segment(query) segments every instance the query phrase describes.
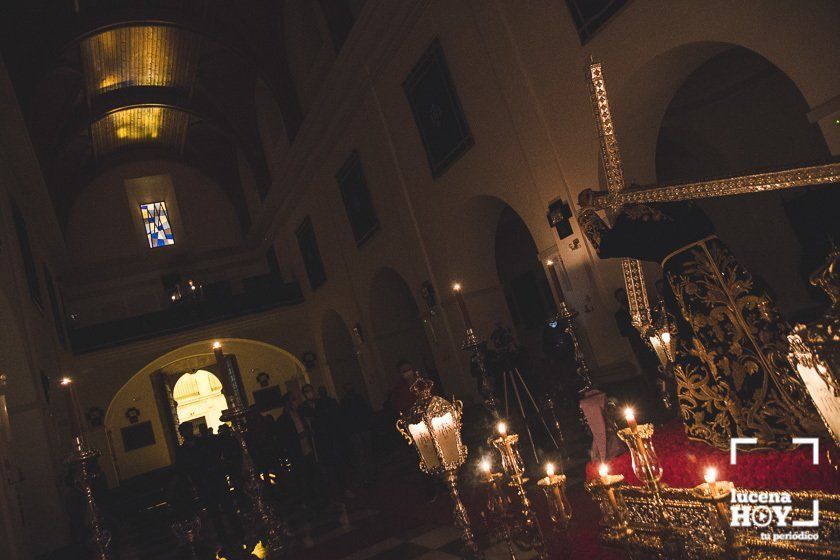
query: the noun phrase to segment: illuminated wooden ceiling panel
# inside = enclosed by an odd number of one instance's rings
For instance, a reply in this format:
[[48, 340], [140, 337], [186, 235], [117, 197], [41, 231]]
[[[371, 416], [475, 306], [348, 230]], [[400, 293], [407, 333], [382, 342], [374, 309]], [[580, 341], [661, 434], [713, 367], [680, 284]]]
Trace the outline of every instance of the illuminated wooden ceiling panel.
[[173, 108], [156, 106], [141, 106], [128, 108], [113, 112], [92, 124], [91, 133], [95, 155], [100, 156], [121, 148], [134, 145], [149, 144], [179, 150], [186, 135], [189, 118], [188, 113]]
[[158, 86], [189, 90], [195, 77], [200, 46], [199, 37], [191, 32], [174, 27], [145, 25], [115, 28], [92, 36], [81, 42], [81, 50], [85, 73], [86, 87], [89, 98], [112, 90], [134, 86]]

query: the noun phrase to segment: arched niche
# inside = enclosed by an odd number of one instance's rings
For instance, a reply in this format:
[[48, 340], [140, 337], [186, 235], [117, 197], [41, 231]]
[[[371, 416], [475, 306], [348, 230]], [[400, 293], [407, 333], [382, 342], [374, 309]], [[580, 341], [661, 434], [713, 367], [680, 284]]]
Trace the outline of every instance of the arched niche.
[[411, 290], [401, 275], [391, 268], [383, 267], [374, 276], [370, 290], [371, 323], [376, 346], [384, 372], [384, 384], [386, 390], [397, 384], [398, 378], [396, 364], [401, 360], [407, 360], [431, 378], [442, 389], [442, 382], [436, 368], [434, 358], [417, 304]]
[[[119, 389], [109, 404], [104, 420], [110, 453], [102, 453], [103, 468], [111, 485], [116, 485], [125, 480], [170, 466], [178, 443], [174, 416], [171, 408], [174, 403], [171, 391], [177, 381], [186, 373], [204, 369], [221, 378], [212, 350], [213, 340], [205, 340], [186, 345], [167, 353], [152, 361], [136, 373]], [[246, 397], [249, 403], [262, 400], [258, 392], [268, 389], [273, 394], [291, 391], [299, 394], [300, 387], [308, 381], [308, 376], [301, 362], [291, 353], [276, 346], [255, 340], [235, 339], [220, 339], [224, 353], [236, 356]], [[263, 412], [274, 415], [279, 412], [276, 408], [266, 407]]]
[[218, 376], [205, 369], [184, 372], [177, 380], [172, 389], [172, 397], [175, 403], [175, 412], [177, 416], [177, 424], [185, 422], [191, 422], [195, 425], [204, 425], [218, 433], [218, 429], [223, 423], [221, 419], [222, 413], [227, 407], [222, 383]]
[[[658, 181], [664, 183], [684, 182], [693, 179], [749, 173], [761, 169], [826, 160], [830, 154], [819, 128], [808, 120], [809, 106], [796, 84], [783, 72], [764, 57], [743, 47], [729, 47], [696, 67], [683, 81], [671, 98], [662, 117], [656, 141], [656, 173]], [[729, 245], [742, 263], [771, 287], [784, 311], [793, 314], [813, 307], [818, 303], [810, 297], [805, 279], [808, 273], [819, 264], [828, 250], [828, 234], [838, 235], [840, 219], [840, 189], [833, 187], [765, 193], [700, 201], [700, 205], [710, 216], [721, 239]]]
[[518, 214], [511, 207], [505, 206], [499, 215], [495, 237], [495, 259], [496, 273], [503, 288], [506, 302], [519, 341], [526, 349], [532, 358], [537, 358], [540, 353], [540, 346], [543, 328], [555, 307], [543, 267], [539, 260], [537, 246], [526, 225]]
[[360, 393], [370, 398], [368, 389], [351, 333], [341, 316], [335, 310], [328, 310], [323, 317], [321, 331], [325, 358], [332, 380], [336, 394], [340, 398], [345, 394], [347, 384], [351, 385]]

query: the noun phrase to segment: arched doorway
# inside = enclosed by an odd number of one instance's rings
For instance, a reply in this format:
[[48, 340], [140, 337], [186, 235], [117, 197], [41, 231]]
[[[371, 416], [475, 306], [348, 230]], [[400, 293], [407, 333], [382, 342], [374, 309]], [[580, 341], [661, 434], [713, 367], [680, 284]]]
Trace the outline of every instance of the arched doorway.
[[336, 393], [339, 398], [344, 395], [346, 386], [350, 384], [360, 393], [370, 398], [368, 389], [351, 333], [341, 317], [337, 312], [330, 310], [325, 314], [322, 324], [322, 338], [327, 366], [331, 375]]
[[178, 423], [191, 422], [196, 426], [204, 425], [218, 433], [218, 427], [222, 425], [221, 414], [227, 407], [226, 399], [222, 393], [222, 383], [216, 375], [204, 369], [199, 369], [193, 372], [184, 373], [176, 382], [171, 393], [176, 405], [175, 412]]
[[[164, 468], [171, 464], [178, 444], [177, 426], [180, 421], [191, 421], [213, 425], [218, 409], [222, 405], [220, 375], [212, 350], [213, 340], [204, 340], [182, 346], [157, 358], [138, 371], [118, 390], [108, 406], [104, 420], [110, 453], [99, 460], [111, 486], [118, 485], [121, 481]], [[259, 341], [246, 339], [220, 339], [224, 352], [236, 357], [247, 402], [266, 414], [277, 415], [282, 396], [289, 392], [300, 395], [300, 387], [309, 381], [304, 367], [294, 355], [276, 346]], [[192, 387], [192, 382], [199, 383], [200, 378], [206, 387]]]
[[[659, 182], [680, 182], [693, 179], [749, 173], [756, 170], [826, 160], [830, 154], [818, 126], [808, 120], [809, 107], [796, 85], [778, 68], [756, 53], [741, 47], [732, 47], [714, 56], [694, 70], [677, 90], [666, 109], [656, 143], [656, 174]], [[776, 294], [781, 307], [789, 316], [806, 312], [819, 303], [811, 296], [805, 278], [825, 257], [829, 247], [828, 236], [840, 233], [840, 190], [834, 186], [706, 200], [699, 203], [713, 221], [720, 237], [731, 247], [739, 259]]]
[[551, 313], [556, 309], [543, 268], [539, 260], [536, 244], [523, 220], [510, 206], [504, 206], [499, 217], [495, 237], [495, 262], [497, 274], [504, 290], [505, 297], [519, 342], [534, 360], [541, 355], [541, 346], [542, 332]]
[[370, 294], [371, 318], [375, 341], [384, 371], [384, 379], [386, 390], [398, 382], [396, 364], [401, 360], [408, 360], [425, 374], [435, 381], [436, 385], [443, 391], [442, 383], [436, 367], [433, 353], [429, 344], [417, 304], [408, 285], [398, 273], [390, 268], [384, 267], [377, 272], [371, 284]]

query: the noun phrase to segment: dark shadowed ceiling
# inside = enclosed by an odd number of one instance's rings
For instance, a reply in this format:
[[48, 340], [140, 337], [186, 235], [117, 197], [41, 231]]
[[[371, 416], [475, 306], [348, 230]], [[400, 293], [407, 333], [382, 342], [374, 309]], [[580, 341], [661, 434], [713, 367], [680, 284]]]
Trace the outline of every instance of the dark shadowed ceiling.
[[238, 213], [244, 230], [250, 223], [239, 171], [239, 154], [250, 168], [262, 195], [271, 183], [258, 132], [254, 88], [258, 78], [269, 87], [282, 112], [287, 135], [295, 135], [301, 115], [283, 54], [283, 43], [279, 35], [282, 2], [267, 0], [8, 0], [0, 17], [0, 50], [13, 81], [60, 223], [65, 228], [69, 211], [81, 191], [106, 168], [126, 161], [151, 158], [173, 158], [186, 162], [212, 178], [226, 191]]

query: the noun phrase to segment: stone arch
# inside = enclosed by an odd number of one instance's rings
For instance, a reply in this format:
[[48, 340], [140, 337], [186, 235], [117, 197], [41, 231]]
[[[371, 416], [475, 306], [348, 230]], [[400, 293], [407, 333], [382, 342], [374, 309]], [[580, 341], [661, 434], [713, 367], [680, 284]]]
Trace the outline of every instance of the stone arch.
[[[714, 56], [695, 69], [678, 88], [667, 107], [659, 129], [656, 150], [656, 171], [658, 181], [672, 183], [698, 178], [751, 172], [758, 169], [826, 160], [830, 153], [820, 129], [808, 119], [809, 106], [796, 84], [779, 68], [756, 52], [740, 47], [732, 47]], [[828, 186], [805, 191], [787, 191], [704, 201], [699, 203], [711, 217], [721, 238], [728, 243], [742, 262], [772, 288], [784, 310], [791, 312], [813, 307], [817, 303], [808, 296], [806, 277], [823, 259], [828, 250], [827, 234], [837, 235], [838, 228], [826, 232], [825, 227], [840, 222], [838, 191]]]
[[750, 50], [766, 59], [785, 74], [802, 94], [810, 109], [826, 101], [828, 95], [834, 95], [837, 89], [826, 83], [827, 78], [817, 64], [798, 64], [801, 59], [801, 53], [795, 57], [785, 50], [773, 50], [772, 46], [749, 41], [741, 43], [722, 41], [694, 41], [671, 47], [658, 53], [637, 65], [628, 78], [619, 83], [611, 81], [609, 68], [604, 68], [614, 121], [622, 153], [626, 181], [642, 184], [656, 182], [655, 150], [660, 124], [673, 97], [689, 76], [710, 59], [734, 47]]
[[[457, 241], [450, 244], [447, 248], [447, 267], [451, 276], [447, 281], [458, 281], [464, 284], [466, 292], [483, 289], [498, 284], [495, 247], [498, 226], [503, 213], [508, 209], [512, 210], [521, 220], [533, 240], [543, 240], [550, 237], [550, 230], [546, 224], [545, 231], [537, 231], [530, 225], [532, 216], [521, 207], [496, 196], [483, 194], [472, 197], [454, 208], [449, 220], [452, 233], [449, 238]], [[539, 212], [545, 212], [541, 207]], [[541, 214], [540, 219], [546, 219]]]
[[325, 362], [330, 373], [336, 396], [340, 398], [345, 393], [345, 384], [352, 384], [358, 392], [370, 398], [370, 392], [359, 359], [359, 354], [352, 334], [341, 316], [335, 310], [329, 310], [323, 315], [321, 331]]
[[518, 340], [526, 349], [529, 355], [535, 358], [539, 355], [542, 332], [546, 320], [555, 307], [543, 267], [540, 262], [536, 242], [519, 214], [508, 205], [500, 213], [497, 224], [494, 242], [494, 259], [497, 277], [503, 288], [506, 302]]
[[[145, 366], [128, 379], [111, 399], [104, 418], [110, 453], [102, 457], [103, 468], [112, 486], [133, 477], [163, 468], [171, 464], [177, 442], [165, 392], [161, 386], [166, 376], [178, 378], [185, 372], [205, 369], [220, 377], [212, 351], [212, 339], [188, 344], [166, 353]], [[236, 356], [247, 400], [253, 404], [255, 391], [264, 389], [257, 378], [260, 373], [268, 373], [269, 388], [277, 388], [282, 393], [299, 391], [300, 386], [308, 382], [308, 376], [302, 363], [291, 353], [274, 345], [250, 339], [229, 338], [219, 339], [225, 352]], [[126, 451], [126, 431], [144, 422], [150, 423], [142, 428], [152, 433], [153, 443]], [[139, 411], [138, 421], [134, 423], [125, 414], [132, 407]], [[270, 414], [276, 413], [275, 408], [265, 410]]]
[[442, 383], [436, 367], [433, 353], [427, 337], [420, 311], [411, 289], [401, 275], [391, 267], [381, 267], [373, 277], [370, 289], [370, 312], [373, 335], [383, 369], [383, 380], [386, 391], [397, 383], [396, 365], [399, 360], [405, 359], [410, 361], [414, 366], [433, 379], [438, 387], [442, 387]]

